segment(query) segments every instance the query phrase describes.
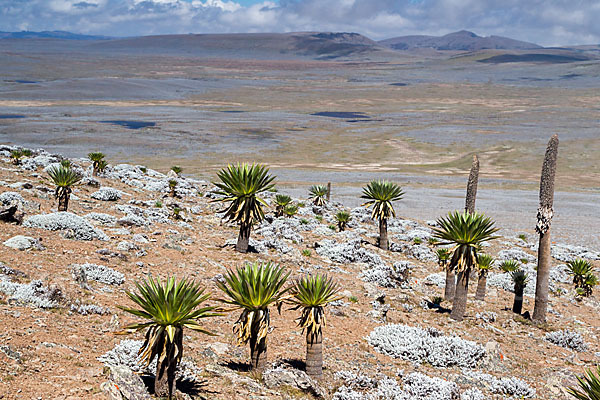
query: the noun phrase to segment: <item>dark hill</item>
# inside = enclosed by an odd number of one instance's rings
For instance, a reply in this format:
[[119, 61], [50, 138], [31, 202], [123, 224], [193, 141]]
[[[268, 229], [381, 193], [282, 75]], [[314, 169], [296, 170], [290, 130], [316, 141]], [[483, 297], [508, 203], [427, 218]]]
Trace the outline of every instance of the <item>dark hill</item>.
[[437, 50], [470, 51], [476, 51], [486, 49], [503, 49], [507, 50], [530, 49], [542, 48], [541, 46], [531, 43], [516, 40], [509, 38], [498, 36], [481, 37], [472, 32], [463, 30], [442, 36], [434, 36], [418, 35], [397, 37], [380, 41], [377, 43], [395, 50], [409, 50], [419, 48], [429, 48]]
[[128, 52], [161, 53], [180, 53], [193, 55], [251, 57], [295, 57], [300, 56], [321, 59], [332, 59], [342, 57], [368, 56], [380, 53], [385, 54], [393, 52], [370, 39], [357, 33], [305, 32], [297, 33], [259, 33], [166, 35], [137, 37], [98, 42], [92, 45], [95, 49]]
[[44, 31], [40, 32], [24, 31], [19, 32], [0, 32], [0, 39], [54, 39], [77, 40], [97, 40], [110, 39], [109, 37], [103, 36], [89, 35], [77, 34], [69, 32], [63, 31]]

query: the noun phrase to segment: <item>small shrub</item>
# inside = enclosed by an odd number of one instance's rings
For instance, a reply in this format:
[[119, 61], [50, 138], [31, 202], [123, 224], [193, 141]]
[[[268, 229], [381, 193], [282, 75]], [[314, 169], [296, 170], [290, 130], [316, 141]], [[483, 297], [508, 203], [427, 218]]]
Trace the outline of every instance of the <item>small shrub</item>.
[[331, 225], [328, 225], [328, 228], [333, 231], [334, 231], [338, 228], [333, 224], [329, 224]]
[[297, 213], [299, 206], [297, 205], [288, 204], [283, 210], [283, 213], [289, 218], [290, 218], [297, 214]]
[[413, 239], [413, 243], [417, 245], [422, 244], [422, 239], [417, 237], [416, 237]]
[[182, 171], [182, 168], [179, 166], [176, 165], [171, 167], [171, 172], [172, 170], [175, 174], [179, 175]]
[[582, 336], [578, 332], [568, 330], [560, 330], [552, 332], [548, 332], [545, 336], [545, 340], [558, 346], [571, 349], [579, 352], [588, 350], [588, 345], [584, 341]]
[[158, 200], [157, 199], [154, 205], [157, 208], [162, 208], [163, 204], [162, 201]]
[[310, 257], [311, 255], [311, 251], [309, 249], [306, 249], [302, 250], [302, 255], [306, 257]]
[[525, 242], [527, 241], [527, 236], [524, 234], [520, 234], [519, 233], [518, 238], [521, 240]]
[[309, 220], [305, 218], [302, 218], [300, 221], [300, 222], [302, 225], [306, 225], [309, 224]]
[[316, 215], [315, 218], [317, 221], [321, 223], [323, 221], [323, 217], [320, 215]]
[[518, 262], [514, 260], [505, 260], [500, 264], [500, 268], [503, 272], [510, 273], [511, 273], [520, 269], [520, 266]]
[[354, 303], [358, 303], [358, 299], [357, 297], [353, 295], [354, 296], [351, 296], [348, 298], [350, 302]]
[[428, 244], [433, 246], [438, 244], [439, 242], [440, 241], [436, 238], [434, 237], [430, 237], [426, 240], [428, 240]]

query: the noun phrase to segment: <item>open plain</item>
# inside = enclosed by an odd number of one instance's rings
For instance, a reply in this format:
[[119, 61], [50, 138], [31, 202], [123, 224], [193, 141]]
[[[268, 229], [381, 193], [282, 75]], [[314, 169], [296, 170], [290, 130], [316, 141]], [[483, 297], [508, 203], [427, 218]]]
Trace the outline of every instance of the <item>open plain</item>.
[[[118, 351], [133, 352], [111, 333], [133, 320], [115, 306], [129, 302], [124, 291], [134, 289], [134, 282], [149, 275], [193, 276], [217, 296], [217, 276], [247, 260], [275, 260], [291, 270], [294, 278], [311, 271], [326, 271], [342, 284], [345, 299], [327, 309], [329, 324], [325, 331], [325, 373], [322, 396], [339, 400], [385, 398], [390, 378], [416, 399], [452, 400], [457, 393], [423, 398], [406, 388], [417, 380], [430, 389], [455, 384], [464, 400], [517, 398], [568, 399], [563, 387], [576, 384], [575, 375], [599, 362], [598, 294], [578, 302], [563, 263], [581, 256], [590, 260], [598, 272], [600, 215], [600, 62], [594, 58], [564, 62], [479, 62], [504, 53], [496, 51], [456, 52], [401, 52], [377, 47], [372, 51], [324, 53], [320, 48], [261, 47], [243, 52], [225, 46], [209, 50], [191, 41], [180, 46], [158, 39], [78, 41], [27, 39], [0, 39], [0, 193], [17, 192], [27, 218], [57, 211], [45, 168], [66, 156], [90, 178], [89, 151], [103, 151], [110, 165], [98, 184], [119, 190], [119, 198], [109, 202], [93, 198], [96, 186], [78, 185], [70, 210], [104, 233], [91, 240], [77, 240], [75, 227], [60, 232], [3, 223], [0, 243], [21, 234], [38, 241], [23, 251], [0, 244], [0, 320], [0, 399], [60, 399], [105, 398], [103, 367], [112, 365]], [[450, 322], [444, 307], [434, 307], [430, 300], [444, 291], [432, 246], [413, 240], [431, 237], [430, 221], [464, 206], [464, 192], [473, 154], [478, 154], [481, 164], [477, 209], [496, 219], [502, 237], [485, 250], [499, 259], [519, 260], [534, 275], [539, 178], [546, 144], [553, 133], [560, 138], [556, 183], [551, 311], [548, 324], [540, 329], [508, 309], [513, 297], [507, 277], [497, 270], [485, 303], [469, 298], [465, 322]], [[229, 163], [244, 161], [266, 163], [277, 178], [277, 190], [307, 204], [308, 186], [332, 182], [332, 200], [319, 219], [311, 207], [301, 207], [297, 218], [275, 218], [255, 228], [258, 254], [240, 255], [224, 244], [236, 237], [237, 229], [218, 218], [219, 204], [211, 203], [217, 171]], [[234, 346], [231, 328], [237, 314], [207, 321], [217, 338], [190, 332], [185, 355], [191, 380], [180, 384], [181, 398], [232, 399], [318, 398], [313, 389], [268, 385], [247, 370], [247, 349]], [[378, 342], [377, 329], [390, 324], [431, 327], [442, 337], [455, 335], [481, 345], [476, 361], [445, 363], [433, 358], [414, 358]], [[388, 179], [402, 185], [407, 195], [395, 204], [398, 218], [390, 221], [390, 240], [397, 244], [396, 251], [384, 252], [374, 246], [377, 227], [359, 207], [361, 187], [373, 179]], [[294, 322], [297, 312], [286, 310], [279, 316], [273, 309], [273, 330], [269, 337], [269, 361], [284, 360], [285, 369], [300, 366], [305, 340]], [[74, 280], [74, 265], [104, 265], [123, 278], [120, 283], [95, 281], [86, 287]], [[17, 286], [40, 280], [36, 295], [54, 306], [40, 307], [15, 295]], [[182, 166], [178, 199], [167, 197], [167, 173], [172, 165]], [[336, 211], [350, 209], [355, 221], [345, 233], [330, 228]], [[40, 149], [20, 167], [9, 163], [12, 146]], [[397, 264], [410, 271], [408, 277], [385, 277], [391, 266]], [[560, 346], [547, 339], [552, 332], [569, 336]], [[532, 311], [534, 298], [526, 291], [524, 310]], [[173, 208], [181, 209], [182, 219], [173, 218]], [[369, 277], [368, 270], [381, 271], [377, 278]], [[586, 345], [567, 347], [579, 339]], [[451, 358], [465, 355], [456, 349]]]

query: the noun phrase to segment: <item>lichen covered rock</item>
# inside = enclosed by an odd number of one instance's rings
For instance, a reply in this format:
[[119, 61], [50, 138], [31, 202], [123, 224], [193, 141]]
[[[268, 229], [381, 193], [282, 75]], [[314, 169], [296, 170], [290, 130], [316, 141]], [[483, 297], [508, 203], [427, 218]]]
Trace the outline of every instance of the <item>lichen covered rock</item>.
[[57, 212], [57, 213], [34, 215], [25, 220], [23, 224], [24, 227], [39, 228], [52, 231], [70, 231], [74, 239], [81, 240], [92, 240], [96, 239], [101, 240], [109, 240], [108, 236], [101, 231], [95, 228], [85, 219], [69, 212]]

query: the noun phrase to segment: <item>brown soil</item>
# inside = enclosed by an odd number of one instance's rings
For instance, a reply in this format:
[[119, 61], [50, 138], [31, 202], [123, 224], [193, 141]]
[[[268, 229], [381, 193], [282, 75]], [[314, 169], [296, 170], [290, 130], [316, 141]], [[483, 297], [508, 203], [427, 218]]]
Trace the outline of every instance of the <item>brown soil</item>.
[[[67, 306], [47, 311], [0, 302], [0, 344], [20, 353], [21, 361], [15, 361], [0, 351], [0, 399], [103, 399], [99, 386], [104, 381], [103, 366], [97, 359], [124, 338], [112, 334], [116, 327], [115, 318], [120, 326], [136, 320], [118, 309], [116, 305], [131, 305], [124, 290], [134, 290], [134, 282], [148, 276], [190, 276], [200, 281], [218, 297], [213, 277], [246, 261], [269, 259], [281, 263], [299, 276], [298, 269], [315, 264], [329, 266], [312, 249], [310, 256], [298, 259], [277, 255], [238, 254], [230, 247], [220, 247], [225, 241], [237, 237], [237, 227], [224, 224], [213, 214], [216, 207], [203, 198], [190, 198], [179, 201], [183, 206], [202, 205], [206, 211], [192, 223], [193, 229], [157, 224], [147, 228], [130, 227], [131, 233], [144, 233], [156, 241], [141, 245], [149, 254], [139, 259], [129, 252], [128, 259], [106, 258], [95, 252], [103, 247], [114, 250], [118, 242], [130, 238], [112, 235], [110, 242], [68, 240], [59, 233], [2, 223], [0, 242], [19, 234], [39, 238], [47, 250], [22, 252], [0, 245], [0, 261], [28, 276], [19, 280], [40, 279], [47, 285], [59, 287], [67, 301], [79, 300], [109, 308], [113, 314], [85, 316], [69, 312]], [[418, 305], [422, 299], [442, 294], [443, 290], [422, 285], [420, 280], [439, 269], [435, 263], [424, 263], [410, 259], [417, 266], [412, 290], [386, 289], [386, 300], [392, 307], [388, 315], [388, 322], [437, 327], [443, 331], [482, 343], [497, 341], [502, 349], [507, 375], [522, 378], [537, 389], [539, 399], [558, 399], [546, 384], [549, 377], [557, 371], [578, 373], [597, 362], [593, 352], [597, 350], [600, 324], [596, 297], [578, 304], [569, 298], [551, 297], [552, 306], [562, 317], [550, 313], [548, 325], [541, 329], [517, 317], [508, 309], [512, 304], [512, 294], [499, 289], [490, 289], [485, 303], [477, 302], [470, 296], [465, 322], [452, 322], [446, 314], [423, 309]], [[340, 309], [344, 315], [328, 315], [328, 325], [324, 333], [325, 363], [324, 389], [331, 395], [340, 384], [333, 376], [336, 371], [358, 369], [369, 375], [382, 373], [394, 376], [396, 369], [414, 370], [410, 363], [379, 354], [364, 339], [378, 323], [366, 315], [372, 308], [363, 283], [357, 276], [364, 267], [356, 264], [341, 265], [349, 274], [330, 272], [358, 301]], [[243, 376], [255, 378], [251, 373], [237, 370], [233, 366], [248, 363], [248, 349], [237, 349], [233, 343], [232, 326], [238, 315], [234, 312], [222, 317], [205, 321], [206, 327], [218, 334], [215, 338], [186, 330], [185, 357], [191, 359], [201, 368], [208, 364], [218, 363]], [[273, 330], [269, 335], [269, 359], [303, 360], [305, 348], [304, 339], [295, 323], [298, 312], [285, 309], [280, 316], [273, 310], [272, 318]], [[92, 282], [93, 291], [83, 290], [71, 277], [69, 265], [84, 262], [106, 265], [125, 274], [126, 282], [111, 293], [100, 290], [104, 285]], [[207, 373], [198, 398], [221, 399], [260, 398], [243, 384], [233, 384], [229, 378]], [[592, 351], [576, 354], [542, 340], [546, 329], [575, 329], [583, 333]], [[121, 216], [109, 203], [90, 199], [93, 188], [80, 187], [74, 192], [81, 200], [71, 202], [71, 211], [79, 215], [94, 211]], [[30, 181], [36, 186], [50, 186], [46, 182], [3, 161], [0, 165], [0, 179], [7, 182]], [[138, 191], [121, 183], [100, 178], [102, 184], [120, 189], [140, 200], [154, 200], [160, 198], [158, 194]], [[163, 248], [169, 237], [168, 229], [175, 229], [193, 239], [191, 246], [180, 243], [182, 251]], [[228, 352], [214, 361], [204, 354], [208, 344], [216, 342], [230, 344]], [[56, 206], [54, 199], [35, 197], [34, 192], [20, 191], [26, 199], [40, 203], [42, 213], [52, 212]], [[457, 369], [444, 370], [422, 365], [418, 370], [431, 376], [445, 377], [461, 372]], [[475, 313], [485, 310], [498, 312], [498, 320], [488, 326], [475, 318]], [[368, 250], [378, 253], [388, 262], [406, 259], [401, 253], [385, 253], [372, 246]], [[322, 238], [305, 233], [305, 243], [291, 245], [303, 250]], [[273, 395], [265, 389], [266, 398], [296, 398], [293, 393]], [[532, 311], [533, 299], [525, 297], [524, 310]], [[413, 312], [403, 311], [402, 302], [414, 305]], [[367, 226], [372, 233], [376, 231], [375, 224]], [[132, 197], [124, 196], [123, 204]], [[109, 228], [100, 228], [110, 235]], [[2, 187], [0, 191], [13, 190]]]

